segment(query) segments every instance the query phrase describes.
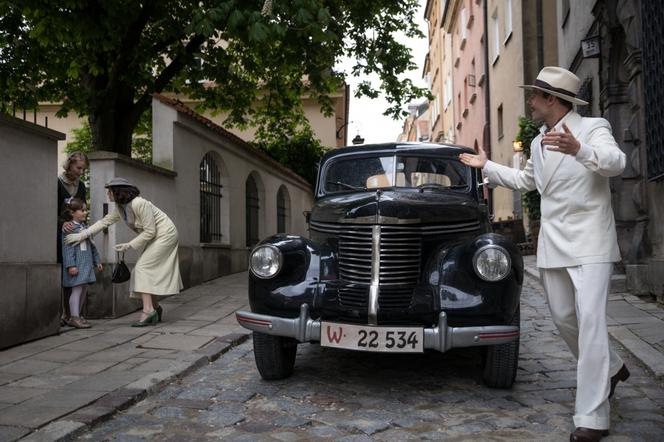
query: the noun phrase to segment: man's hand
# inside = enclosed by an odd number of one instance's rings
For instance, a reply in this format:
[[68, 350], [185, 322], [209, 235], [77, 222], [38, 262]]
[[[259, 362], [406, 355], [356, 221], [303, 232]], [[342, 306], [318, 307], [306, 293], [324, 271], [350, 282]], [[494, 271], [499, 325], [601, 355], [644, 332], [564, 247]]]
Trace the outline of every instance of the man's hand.
[[486, 153], [481, 146], [478, 146], [478, 155], [465, 153], [459, 155], [459, 158], [462, 163], [471, 167], [478, 168], [480, 169], [484, 167], [488, 159]]
[[128, 243], [121, 243], [123, 244], [118, 244], [114, 246], [115, 251], [120, 252], [124, 252], [127, 250], [131, 249], [131, 245]]
[[87, 239], [87, 236], [85, 232], [81, 232], [81, 233], [70, 234], [65, 237], [64, 242], [69, 245], [73, 245], [78, 244]]
[[75, 267], [69, 267], [68, 270], [69, 275], [72, 276], [76, 276], [78, 273], [78, 269]]
[[552, 151], [559, 152], [570, 155], [575, 156], [578, 152], [580, 148], [580, 144], [571, 132], [565, 123], [563, 123], [563, 128], [564, 132], [549, 132], [542, 137], [541, 144], [547, 148], [547, 150]]

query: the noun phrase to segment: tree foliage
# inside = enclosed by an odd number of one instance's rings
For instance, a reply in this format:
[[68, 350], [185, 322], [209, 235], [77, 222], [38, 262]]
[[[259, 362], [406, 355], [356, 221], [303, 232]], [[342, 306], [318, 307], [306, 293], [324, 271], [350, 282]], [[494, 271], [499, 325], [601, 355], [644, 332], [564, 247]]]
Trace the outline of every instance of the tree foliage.
[[[532, 141], [539, 133], [539, 127], [535, 121], [525, 117], [518, 117], [519, 130], [515, 139], [523, 144], [523, 151], [527, 158], [531, 158], [531, 145]], [[539, 220], [541, 216], [540, 207], [540, 195], [537, 190], [533, 190], [522, 195], [522, 202], [530, 220], [534, 221]]]
[[315, 187], [317, 172], [320, 160], [327, 150], [321, 144], [310, 130], [306, 129], [301, 132], [288, 139], [284, 138], [267, 142], [256, 143], [255, 146], [265, 152], [273, 158], [286, 166], [307, 180], [312, 187]]
[[[134, 132], [134, 136], [132, 142], [131, 154], [133, 159], [149, 164], [153, 163], [152, 162], [151, 112], [147, 111], [141, 118], [137, 127]], [[65, 153], [70, 154], [77, 151], [88, 153], [94, 151], [92, 140], [92, 132], [89, 123], [85, 121], [81, 127], [73, 129], [73, 135], [72, 140], [68, 142], [65, 148]], [[86, 184], [88, 171], [86, 169]]]
[[307, 125], [302, 108], [302, 96], [316, 98], [327, 116], [333, 111], [330, 95], [341, 88], [346, 77], [332, 69], [343, 56], [354, 60], [353, 75], [377, 74], [379, 81], [377, 89], [364, 82], [357, 94], [375, 97], [381, 89], [390, 103], [387, 115], [399, 117], [402, 104], [426, 95], [426, 91], [401, 78], [406, 71], [414, 68], [409, 49], [400, 42], [402, 36], [422, 36], [413, 21], [418, 0], [299, 0], [283, 1], [259, 0], [34, 0], [0, 0], [0, 103], [31, 109], [40, 101], [62, 102], [61, 115], [71, 111], [89, 118], [93, 147], [129, 155], [133, 130], [151, 104], [151, 94], [168, 91], [180, 93], [201, 101], [203, 106], [228, 115], [226, 125], [258, 126], [257, 139], [268, 144], [294, 135]]

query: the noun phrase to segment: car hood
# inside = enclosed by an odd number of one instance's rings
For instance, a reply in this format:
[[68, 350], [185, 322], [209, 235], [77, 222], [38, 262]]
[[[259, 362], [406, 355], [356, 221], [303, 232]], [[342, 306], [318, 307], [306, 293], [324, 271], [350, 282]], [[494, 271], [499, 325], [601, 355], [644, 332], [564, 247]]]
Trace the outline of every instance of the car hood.
[[446, 191], [380, 190], [375, 192], [368, 192], [348, 193], [324, 197], [318, 200], [312, 209], [311, 221], [316, 222], [364, 224], [417, 224], [444, 223], [473, 220], [477, 220], [479, 216], [479, 210], [478, 203], [470, 195], [450, 190]]

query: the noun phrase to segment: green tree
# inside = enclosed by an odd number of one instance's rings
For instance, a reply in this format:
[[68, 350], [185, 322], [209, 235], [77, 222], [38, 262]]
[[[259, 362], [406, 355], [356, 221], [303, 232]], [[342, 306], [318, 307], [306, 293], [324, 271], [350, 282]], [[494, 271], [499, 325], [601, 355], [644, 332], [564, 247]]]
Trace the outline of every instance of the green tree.
[[[145, 163], [151, 164], [152, 160], [151, 116], [151, 112], [147, 111], [141, 118], [135, 130], [132, 139], [132, 143], [131, 152], [132, 158]], [[76, 151], [87, 153], [94, 151], [92, 139], [92, 132], [88, 122], [84, 122], [82, 126], [73, 130], [73, 135], [72, 140], [68, 142], [65, 148], [65, 153], [70, 154]], [[85, 178], [87, 184], [87, 170]]]
[[283, 138], [278, 140], [274, 140], [270, 142], [256, 143], [255, 146], [265, 152], [273, 158], [286, 166], [307, 180], [312, 187], [315, 187], [318, 166], [321, 158], [327, 150], [321, 144], [310, 130], [305, 130], [288, 139]]
[[[525, 117], [518, 117], [519, 130], [515, 139], [522, 143], [524, 155], [529, 159], [531, 156], [531, 142], [539, 133], [539, 126], [532, 120]], [[537, 190], [533, 190], [522, 195], [522, 202], [530, 220], [533, 221], [539, 220], [541, 216], [540, 207], [540, 195]]]
[[133, 133], [143, 113], [151, 106], [151, 94], [167, 91], [182, 93], [202, 101], [204, 107], [227, 113], [226, 124], [242, 127], [249, 125], [258, 126], [258, 140], [268, 143], [279, 138], [290, 138], [307, 126], [302, 109], [302, 96], [316, 98], [327, 116], [333, 111], [330, 95], [344, 84], [345, 75], [331, 69], [344, 56], [354, 60], [352, 75], [376, 74], [379, 79], [378, 89], [366, 81], [360, 85], [358, 94], [376, 97], [382, 89], [391, 106], [384, 112], [396, 118], [402, 114], [401, 105], [428, 94], [401, 76], [408, 70], [414, 69], [409, 49], [401, 43], [402, 37], [422, 36], [413, 21], [418, 0], [298, 0], [274, 2], [270, 0], [88, 0], [0, 0], [0, 105], [13, 104], [20, 108], [31, 108], [41, 101], [62, 102], [61, 115], [71, 111], [88, 118], [93, 148], [130, 155]]

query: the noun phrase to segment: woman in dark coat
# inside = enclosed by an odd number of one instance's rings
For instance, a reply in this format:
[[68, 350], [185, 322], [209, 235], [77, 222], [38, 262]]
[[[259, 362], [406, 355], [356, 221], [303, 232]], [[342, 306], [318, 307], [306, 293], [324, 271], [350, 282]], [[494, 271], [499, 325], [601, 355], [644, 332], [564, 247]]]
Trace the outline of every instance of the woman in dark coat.
[[[63, 223], [60, 217], [67, 201], [74, 197], [86, 202], [87, 192], [85, 185], [81, 179], [82, 175], [89, 166], [89, 161], [85, 153], [78, 151], [69, 155], [63, 164], [63, 171], [58, 177], [57, 192], [58, 196], [57, 213], [57, 262], [62, 264], [62, 237]], [[61, 319], [61, 324], [65, 325], [69, 318], [69, 295], [71, 292], [71, 288], [63, 288], [62, 295], [62, 307], [63, 313]], [[71, 231], [73, 226], [68, 222], [63, 224], [66, 231]]]

